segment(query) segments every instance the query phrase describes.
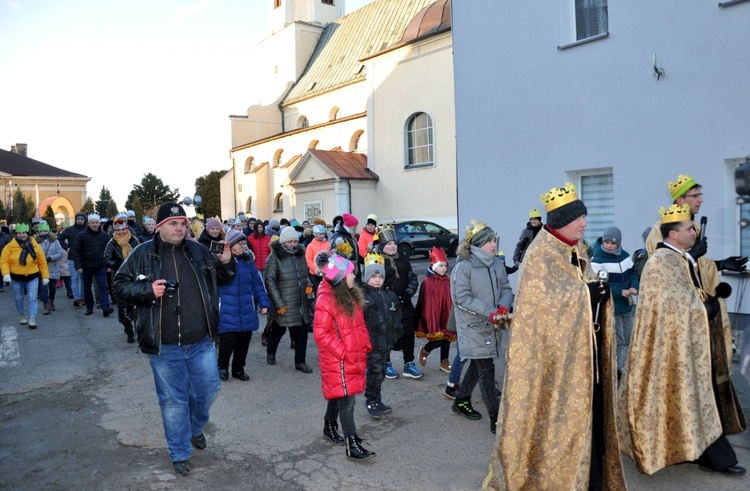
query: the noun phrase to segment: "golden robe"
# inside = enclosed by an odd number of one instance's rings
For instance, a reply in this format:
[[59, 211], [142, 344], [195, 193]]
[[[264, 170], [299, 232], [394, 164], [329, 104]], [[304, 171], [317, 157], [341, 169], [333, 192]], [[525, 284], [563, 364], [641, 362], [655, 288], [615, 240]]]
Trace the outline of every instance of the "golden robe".
[[[651, 474], [669, 465], [695, 460], [722, 434], [722, 417], [717, 406], [712, 380], [712, 364], [716, 367], [726, 361], [721, 336], [716, 340], [719, 357], [712, 360], [709, 320], [703, 304], [705, 295], [694, 285], [686, 258], [672, 249], [660, 248], [651, 254], [642, 272], [634, 331], [620, 389], [618, 412], [618, 427], [623, 451], [631, 457], [642, 472]], [[728, 433], [744, 430], [744, 417], [735, 396], [734, 402], [722, 405], [728, 412], [726, 422]], [[722, 384], [734, 395], [728, 373], [723, 373]], [[717, 316], [712, 327], [717, 332], [722, 333], [721, 316]]]
[[[603, 346], [595, 346], [593, 318], [588, 283], [595, 280], [585, 249], [580, 243], [573, 247], [565, 245], [543, 228], [528, 248], [519, 277], [498, 426], [498, 444], [493, 453], [484, 489], [522, 490], [587, 490], [590, 470], [592, 431], [592, 401], [596, 376], [603, 380], [605, 456], [602, 469], [604, 490], [626, 490], [615, 422], [616, 351], [612, 302], [602, 305]], [[598, 349], [604, 360], [601, 373], [593, 361]], [[570, 263], [574, 249], [579, 260], [579, 268]]]

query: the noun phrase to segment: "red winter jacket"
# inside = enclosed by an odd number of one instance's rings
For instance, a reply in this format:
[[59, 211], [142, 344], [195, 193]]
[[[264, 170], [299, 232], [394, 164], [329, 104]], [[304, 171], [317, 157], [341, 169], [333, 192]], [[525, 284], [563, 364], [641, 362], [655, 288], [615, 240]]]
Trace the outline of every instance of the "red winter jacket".
[[255, 264], [257, 269], [262, 272], [266, 267], [266, 262], [270, 252], [270, 244], [271, 240], [269, 236], [264, 234], [257, 238], [253, 232], [248, 239], [249, 245], [255, 256]]
[[356, 307], [353, 318], [345, 314], [335, 303], [332, 286], [325, 279], [319, 286], [315, 311], [313, 332], [318, 349], [323, 395], [326, 400], [363, 393], [365, 386], [366, 354], [372, 350], [368, 332], [364, 319], [363, 311], [360, 307]]

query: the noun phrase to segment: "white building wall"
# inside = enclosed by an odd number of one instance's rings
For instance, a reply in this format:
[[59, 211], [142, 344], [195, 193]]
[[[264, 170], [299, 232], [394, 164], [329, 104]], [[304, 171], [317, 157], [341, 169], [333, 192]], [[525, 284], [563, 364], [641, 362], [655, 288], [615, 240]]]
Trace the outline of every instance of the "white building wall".
[[[614, 223], [622, 230], [625, 250], [632, 251], [642, 246], [641, 231], [658, 220], [658, 207], [671, 204], [666, 185], [680, 173], [691, 173], [703, 187], [705, 202], [700, 214], [708, 216], [709, 255], [719, 259], [739, 252], [738, 209], [734, 202], [733, 167], [750, 153], [750, 91], [745, 89], [750, 76], [750, 43], [746, 42], [750, 13], [750, 2], [719, 9], [716, 2], [649, 1], [609, 2], [609, 37], [558, 51], [561, 40], [569, 39], [569, 27], [560, 14], [573, 0], [543, 0], [538, 2], [452, 1], [456, 104], [459, 228], [474, 218], [483, 219], [501, 233], [500, 248], [512, 249], [528, 217], [528, 209], [541, 206], [539, 194], [576, 177], [578, 170], [612, 168], [614, 179]], [[667, 76], [659, 81], [653, 76], [653, 53]]]

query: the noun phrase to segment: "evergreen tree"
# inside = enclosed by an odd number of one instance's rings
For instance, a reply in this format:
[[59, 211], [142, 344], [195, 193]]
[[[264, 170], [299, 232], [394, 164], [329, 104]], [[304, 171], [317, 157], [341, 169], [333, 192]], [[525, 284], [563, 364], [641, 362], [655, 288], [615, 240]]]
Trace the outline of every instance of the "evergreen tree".
[[86, 213], [87, 215], [95, 212], [95, 205], [91, 197], [88, 197], [84, 204], [83, 205], [80, 211]]
[[106, 218], [114, 219], [114, 218], [118, 213], [118, 209], [114, 199], [110, 198], [108, 201], [106, 210], [105, 215], [101, 215], [108, 217]]
[[103, 185], [99, 195], [99, 199], [95, 203], [95, 209], [98, 214], [103, 217], [108, 215], [108, 206], [109, 202], [112, 198], [110, 191]]
[[221, 212], [220, 177], [224, 173], [214, 170], [208, 174], [200, 177], [195, 180], [195, 186], [196, 194], [202, 197], [202, 203], [199, 210], [196, 209], [196, 212], [200, 212], [204, 217], [209, 217], [220, 216]]
[[172, 190], [169, 186], [164, 184], [157, 176], [151, 173], [146, 173], [142, 179], [140, 184], [134, 186], [129, 194], [125, 205], [126, 209], [134, 209], [133, 203], [137, 196], [140, 200], [141, 204], [144, 208], [147, 207], [159, 206], [164, 203], [172, 201], [177, 202], [179, 198], [179, 189]]
[[56, 219], [52, 207], [48, 205], [42, 218], [47, 222], [50, 227], [50, 231], [55, 231], [57, 227]]
[[14, 223], [25, 223], [29, 225], [35, 213], [35, 206], [33, 200], [24, 196], [20, 189], [17, 189], [13, 194], [13, 207], [11, 213], [11, 221]]
[[0, 219], [4, 219], [7, 218], [6, 213], [6, 209], [3, 202], [1, 200], [0, 202]]
[[144, 210], [140, 198], [136, 196], [133, 201], [132, 208], [127, 208], [133, 210], [135, 214], [136, 221], [141, 222], [144, 215]]

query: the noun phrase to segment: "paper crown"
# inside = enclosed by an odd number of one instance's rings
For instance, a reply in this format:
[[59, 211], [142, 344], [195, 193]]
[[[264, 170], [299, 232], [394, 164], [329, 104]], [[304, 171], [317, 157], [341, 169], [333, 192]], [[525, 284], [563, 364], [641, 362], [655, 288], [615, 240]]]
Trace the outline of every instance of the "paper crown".
[[394, 229], [390, 227], [384, 227], [379, 231], [378, 236], [379, 243], [384, 245], [392, 241], [397, 242], [396, 234]]
[[384, 259], [382, 255], [374, 253], [368, 253], [364, 259], [364, 267], [366, 268], [372, 265], [379, 265], [384, 267]]
[[447, 264], [448, 262], [447, 257], [443, 249], [438, 247], [434, 246], [429, 254], [430, 265], [432, 265], [438, 262], [443, 262]]
[[688, 174], [681, 174], [677, 176], [677, 181], [670, 181], [667, 186], [671, 196], [672, 201], [683, 195], [690, 189], [698, 185], [696, 181]]
[[567, 182], [563, 188], [553, 188], [547, 193], [540, 195], [541, 200], [544, 205], [547, 212], [554, 210], [579, 199], [576, 193], [574, 184]]
[[686, 220], [691, 220], [690, 206], [686, 204], [682, 205], [673, 204], [667, 209], [660, 207], [661, 224], [667, 223], [680, 222]]
[[477, 221], [471, 218], [472, 228], [466, 227], [467, 232], [465, 238], [466, 242], [470, 242], [473, 236], [482, 230], [488, 227], [485, 223], [481, 221], [477, 222]]
[[15, 232], [18, 233], [26, 232], [27, 234], [29, 231], [29, 225], [27, 224], [17, 224], [15, 227]]
[[536, 209], [531, 209], [529, 212], [529, 218], [537, 218], [541, 219], [541, 214], [540, 210], [535, 208]]
[[88, 221], [95, 220], [101, 220], [101, 218], [99, 214], [95, 213], [90, 213], [92, 214], [88, 214], [87, 219]]

